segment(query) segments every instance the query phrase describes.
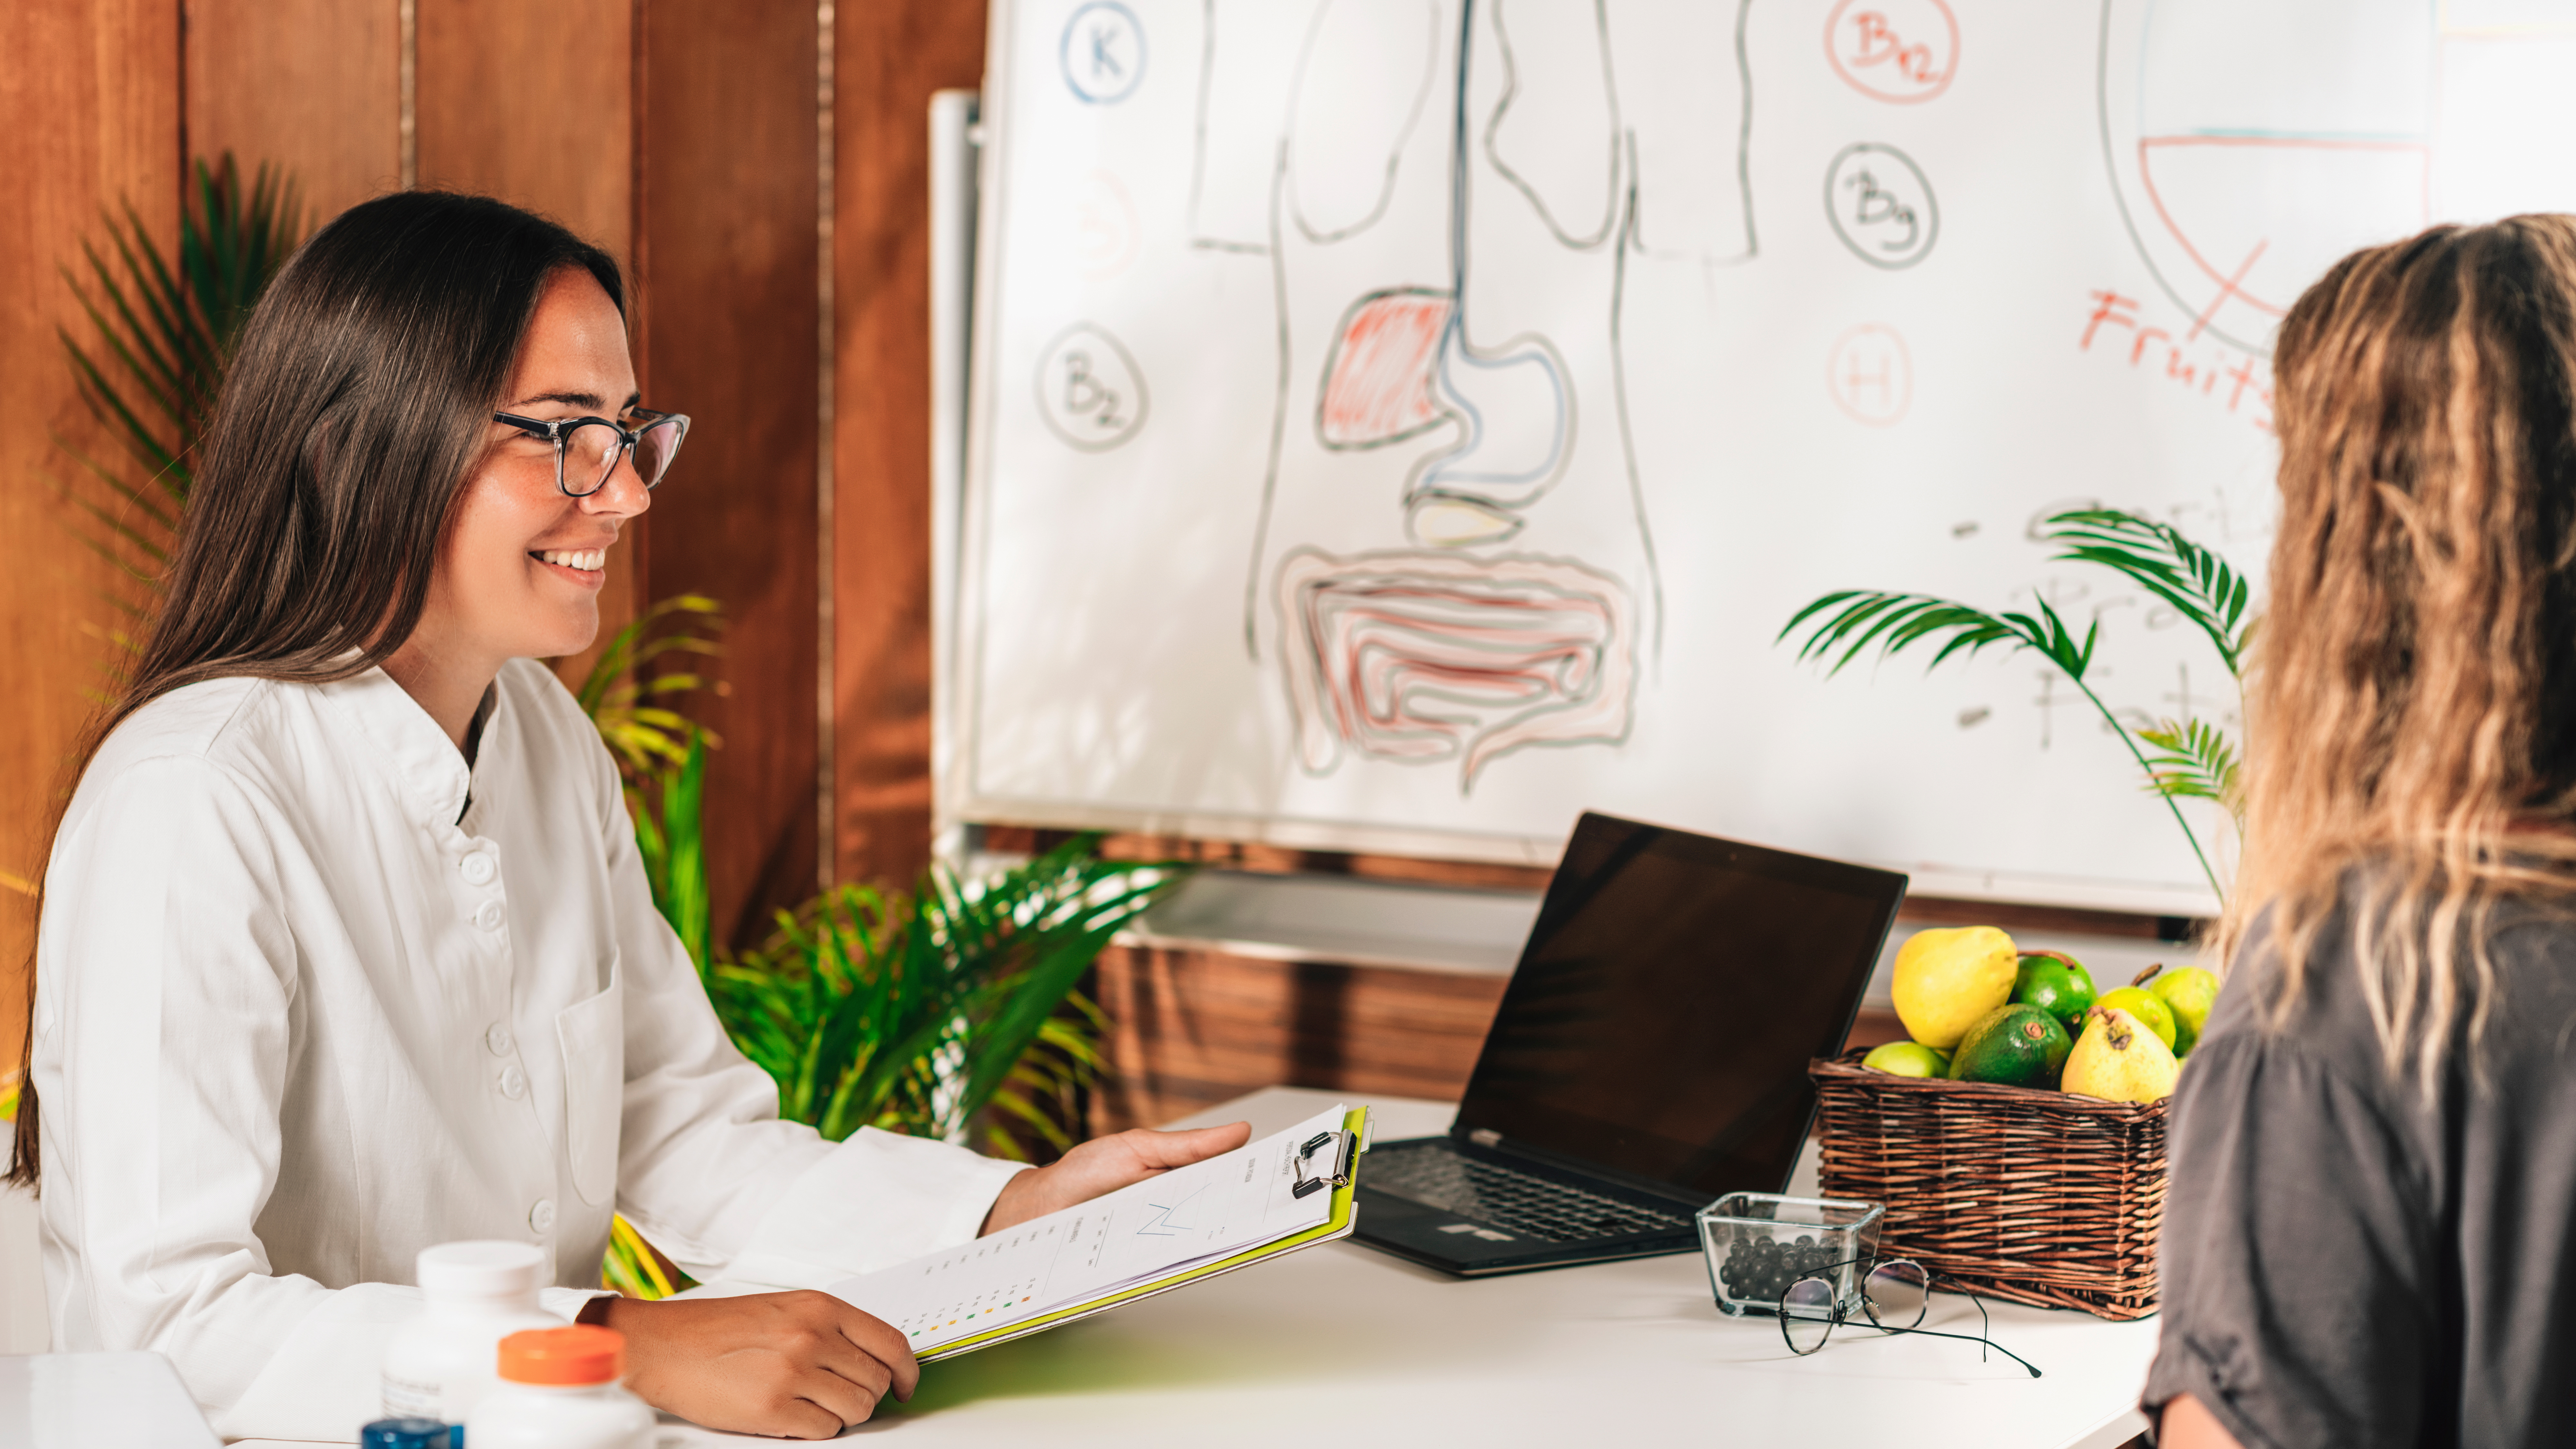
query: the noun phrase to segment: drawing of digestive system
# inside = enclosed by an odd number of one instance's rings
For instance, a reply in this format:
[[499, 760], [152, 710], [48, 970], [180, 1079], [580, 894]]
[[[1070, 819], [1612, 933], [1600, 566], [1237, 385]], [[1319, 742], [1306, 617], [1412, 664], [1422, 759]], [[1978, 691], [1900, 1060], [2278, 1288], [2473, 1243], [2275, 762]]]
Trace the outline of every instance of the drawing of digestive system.
[[2099, 84], [2102, 145], [2128, 235], [2164, 295], [2190, 320], [2189, 330], [2267, 356], [2279, 321], [2303, 289], [2349, 251], [2409, 236], [2436, 220], [2485, 221], [2523, 211], [2576, 209], [2565, 138], [2576, 130], [2576, 94], [2564, 77], [2576, 49], [2576, 7], [2491, 0], [2103, 0]]
[[[1463, 795], [1493, 761], [1535, 746], [1617, 745], [1629, 736], [1641, 674], [1661, 631], [1661, 582], [1625, 414], [1619, 316], [1628, 259], [1646, 253], [1741, 261], [1755, 246], [1744, 182], [1745, 98], [1737, 7], [1726, 7], [1695, 55], [1673, 44], [1672, 7], [1651, 8], [1661, 33], [1620, 52], [1617, 7], [1560, 0], [1208, 0], [1191, 225], [1199, 249], [1266, 262], [1272, 275], [1280, 372], [1259, 524], [1250, 552], [1243, 624], [1247, 651], [1283, 671], [1301, 767], [1327, 775], [1349, 758], [1454, 768]], [[1618, 85], [1619, 60], [1657, 65], [1664, 100], [1640, 104]]]

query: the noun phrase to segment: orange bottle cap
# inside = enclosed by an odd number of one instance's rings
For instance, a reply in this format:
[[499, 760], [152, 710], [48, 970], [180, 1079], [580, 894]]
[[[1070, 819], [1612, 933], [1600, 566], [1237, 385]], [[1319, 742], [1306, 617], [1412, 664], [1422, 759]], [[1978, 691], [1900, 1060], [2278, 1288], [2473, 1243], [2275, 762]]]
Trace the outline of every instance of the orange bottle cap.
[[595, 1325], [577, 1325], [558, 1328], [520, 1331], [504, 1337], [499, 1343], [498, 1372], [503, 1381], [544, 1385], [587, 1385], [611, 1382], [621, 1377], [623, 1369], [623, 1336], [615, 1330]]

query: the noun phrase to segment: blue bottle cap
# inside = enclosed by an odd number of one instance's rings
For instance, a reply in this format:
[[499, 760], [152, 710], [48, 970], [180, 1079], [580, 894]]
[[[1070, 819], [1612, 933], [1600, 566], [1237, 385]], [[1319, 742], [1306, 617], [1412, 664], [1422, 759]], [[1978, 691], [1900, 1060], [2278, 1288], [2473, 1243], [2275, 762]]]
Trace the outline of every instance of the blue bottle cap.
[[359, 1433], [357, 1442], [361, 1449], [455, 1449], [450, 1426], [440, 1421], [422, 1418], [400, 1418], [375, 1421], [365, 1426]]

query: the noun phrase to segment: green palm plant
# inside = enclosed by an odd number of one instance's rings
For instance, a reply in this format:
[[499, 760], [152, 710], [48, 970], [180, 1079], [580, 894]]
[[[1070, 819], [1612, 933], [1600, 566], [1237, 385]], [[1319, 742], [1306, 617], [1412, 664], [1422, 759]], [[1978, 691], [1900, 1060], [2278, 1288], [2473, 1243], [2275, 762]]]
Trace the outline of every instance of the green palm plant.
[[695, 741], [720, 746], [720, 739], [663, 701], [705, 688], [722, 695], [724, 686], [694, 669], [653, 668], [675, 654], [717, 657], [723, 649], [710, 635], [724, 628], [722, 606], [714, 599], [690, 592], [659, 600], [614, 635], [574, 693], [631, 784], [687, 764]]
[[710, 994], [738, 1046], [780, 1082], [782, 1113], [838, 1141], [864, 1125], [961, 1142], [981, 1126], [984, 1149], [1006, 1157], [1026, 1157], [1014, 1129], [1028, 1131], [1059, 1152], [1071, 1144], [1064, 1099], [1099, 1072], [1102, 1017], [1074, 988], [1110, 939], [1182, 880], [1186, 866], [1099, 860], [1094, 837], [1078, 837], [990, 880], [973, 885], [934, 867], [914, 895], [857, 885], [836, 888], [795, 912], [782, 912], [768, 942], [709, 971]]
[[714, 960], [712, 909], [703, 848], [702, 808], [708, 735], [692, 729], [679, 766], [662, 771], [650, 790], [630, 784], [625, 792], [636, 828], [639, 852], [656, 907], [679, 937], [703, 977]]
[[[2106, 705], [2087, 679], [2099, 637], [2098, 619], [2079, 638], [2043, 597], [2036, 610], [1992, 613], [1932, 595], [1841, 589], [1800, 608], [1777, 636], [1782, 641], [1807, 628], [1796, 657], [1829, 661], [1828, 677], [1869, 653], [1885, 659], [1919, 645], [1938, 644], [1926, 669], [1994, 647], [2039, 653], [2071, 681], [2121, 741], [2183, 832], [2213, 891], [2225, 898], [2225, 887], [2179, 802], [2190, 797], [2218, 801], [2242, 822], [2237, 749], [2219, 726], [2187, 716], [2133, 729]], [[2238, 677], [2252, 626], [2249, 585], [2224, 560], [2168, 524], [2121, 510], [2085, 509], [2052, 515], [2040, 535], [2060, 548], [2052, 561], [2089, 563], [2112, 569], [2163, 601], [2208, 639], [2232, 679]]]

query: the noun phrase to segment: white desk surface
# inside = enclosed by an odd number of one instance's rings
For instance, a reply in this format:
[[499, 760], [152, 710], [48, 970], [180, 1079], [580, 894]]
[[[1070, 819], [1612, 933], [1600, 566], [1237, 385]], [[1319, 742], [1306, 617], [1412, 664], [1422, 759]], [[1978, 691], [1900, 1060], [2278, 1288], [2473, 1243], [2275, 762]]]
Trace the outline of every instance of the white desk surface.
[[[1992, 1336], [2044, 1370], [2037, 1381], [2000, 1355], [1981, 1363], [1977, 1345], [1931, 1338], [1840, 1333], [1812, 1358], [1789, 1354], [1772, 1319], [1727, 1319], [1714, 1308], [1702, 1260], [1693, 1253], [1463, 1282], [1345, 1241], [1311, 1249], [1022, 1340], [925, 1367], [921, 1392], [842, 1437], [894, 1434], [903, 1447], [1223, 1445], [1311, 1449], [1316, 1443], [1511, 1446], [1590, 1442], [1608, 1433], [1712, 1445], [1899, 1444], [1915, 1449], [2113, 1449], [2145, 1428], [2133, 1408], [2156, 1344], [2156, 1320], [2111, 1325], [2082, 1314], [1991, 1303]], [[1274, 1087], [1172, 1125], [1197, 1126], [1249, 1118], [1257, 1135], [1287, 1128], [1343, 1095]], [[1380, 1141], [1445, 1131], [1454, 1105], [1372, 1097]], [[720, 1434], [667, 1419], [656, 1449], [782, 1441]], [[1925, 1326], [1976, 1332], [1975, 1305], [1938, 1295]]]
[[10, 1449], [215, 1449], [219, 1442], [168, 1358], [157, 1352], [127, 1351], [0, 1356], [0, 1445]]

